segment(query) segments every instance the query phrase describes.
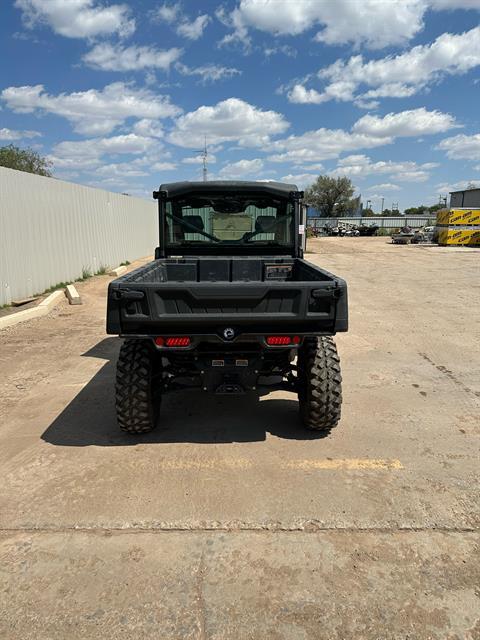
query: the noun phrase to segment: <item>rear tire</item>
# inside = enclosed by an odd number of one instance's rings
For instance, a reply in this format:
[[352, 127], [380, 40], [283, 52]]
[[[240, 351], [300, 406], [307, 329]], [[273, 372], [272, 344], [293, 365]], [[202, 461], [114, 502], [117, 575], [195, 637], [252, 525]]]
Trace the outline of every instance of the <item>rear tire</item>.
[[340, 360], [333, 339], [329, 337], [321, 337], [319, 338], [307, 338], [299, 351], [298, 358], [298, 391], [300, 415], [304, 425], [309, 429], [328, 432], [336, 426], [340, 420], [342, 399]]
[[117, 419], [120, 429], [131, 434], [145, 433], [154, 429], [157, 421], [160, 403], [160, 396], [156, 397], [154, 393], [153, 376], [155, 365], [154, 355], [146, 342], [139, 340], [126, 340], [121, 347], [117, 364], [116, 379], [116, 405]]

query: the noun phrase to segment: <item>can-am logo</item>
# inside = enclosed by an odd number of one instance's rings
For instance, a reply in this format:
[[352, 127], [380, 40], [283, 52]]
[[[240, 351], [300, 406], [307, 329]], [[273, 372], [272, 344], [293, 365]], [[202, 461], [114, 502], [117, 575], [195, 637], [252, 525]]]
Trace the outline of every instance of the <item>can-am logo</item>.
[[223, 332], [223, 335], [226, 340], [231, 340], [234, 338], [235, 334], [235, 332], [233, 328], [225, 328]]

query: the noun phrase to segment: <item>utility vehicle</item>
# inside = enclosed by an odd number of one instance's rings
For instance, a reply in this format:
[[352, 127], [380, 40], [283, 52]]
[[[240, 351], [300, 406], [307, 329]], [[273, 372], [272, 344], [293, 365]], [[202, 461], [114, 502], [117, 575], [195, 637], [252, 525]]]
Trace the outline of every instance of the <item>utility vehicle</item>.
[[303, 194], [295, 185], [271, 182], [211, 182], [164, 183], [153, 195], [159, 206], [159, 243], [152, 262], [111, 282], [108, 290], [107, 333], [124, 337], [118, 360], [116, 378], [116, 410], [120, 429], [135, 434], [149, 431], [157, 426], [161, 397], [168, 392], [194, 389], [226, 395], [282, 389], [298, 394], [301, 421], [308, 428], [328, 431], [338, 423], [341, 410], [341, 376], [339, 359], [332, 336], [337, 332], [347, 331], [347, 288], [344, 280], [304, 260]]

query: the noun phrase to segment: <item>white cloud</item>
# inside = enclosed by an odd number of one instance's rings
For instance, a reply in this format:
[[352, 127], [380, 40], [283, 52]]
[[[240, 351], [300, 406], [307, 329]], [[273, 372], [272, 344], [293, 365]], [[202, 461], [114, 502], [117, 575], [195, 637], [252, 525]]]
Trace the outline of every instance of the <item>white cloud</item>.
[[207, 14], [203, 14], [198, 16], [197, 18], [191, 21], [183, 20], [179, 25], [176, 30], [179, 35], [188, 39], [193, 40], [197, 40], [203, 35], [203, 31], [211, 20], [211, 19]]
[[164, 132], [161, 125], [158, 121], [145, 118], [136, 122], [133, 126], [132, 131], [136, 134], [140, 136], [160, 138], [164, 137]]
[[[430, 163], [418, 164], [412, 161], [380, 161], [374, 162], [367, 156], [362, 154], [360, 155], [352, 155], [341, 159], [338, 163], [338, 167], [328, 174], [335, 177], [344, 176], [360, 179], [370, 175], [387, 175], [397, 181], [410, 182], [423, 182], [427, 180], [430, 175], [429, 171], [439, 165], [435, 163]], [[386, 188], [386, 184], [391, 184], [386, 182], [384, 185], [376, 185], [375, 189]]]
[[165, 22], [169, 24], [173, 23], [178, 17], [180, 13], [180, 6], [179, 2], [174, 4], [164, 4], [160, 6], [156, 9], [150, 13], [152, 20], [157, 23]]
[[413, 136], [434, 134], [446, 131], [454, 127], [458, 126], [455, 122], [455, 118], [449, 114], [435, 110], [429, 111], [422, 107], [416, 109], [403, 111], [398, 113], [389, 113], [382, 117], [378, 116], [366, 115], [359, 119], [353, 126], [352, 131], [369, 135], [376, 137], [409, 137]]
[[45, 112], [61, 116], [73, 123], [75, 131], [89, 135], [98, 135], [107, 134], [130, 117], [156, 119], [177, 115], [180, 111], [177, 107], [171, 104], [168, 97], [158, 95], [147, 89], [137, 89], [121, 81], [106, 86], [103, 90], [91, 89], [86, 91], [51, 95], [45, 92], [43, 85], [4, 88], [0, 95], [10, 109], [20, 113]]
[[128, 71], [152, 68], [164, 70], [168, 70], [173, 63], [177, 61], [182, 54], [182, 49], [178, 48], [172, 48], [163, 50], [148, 46], [138, 46], [134, 45], [127, 47], [120, 45], [113, 45], [109, 43], [102, 43], [94, 46], [88, 53], [83, 56], [83, 60], [90, 68], [112, 71]]
[[456, 136], [444, 139], [439, 144], [437, 148], [446, 151], [447, 156], [452, 159], [464, 159], [478, 161], [480, 158], [480, 134], [469, 135], [471, 136], [461, 134]]
[[65, 37], [74, 38], [92, 38], [100, 35], [117, 34], [123, 37], [133, 34], [135, 27], [135, 21], [130, 18], [130, 8], [125, 4], [119, 4], [105, 5], [94, 0], [15, 0], [15, 6], [22, 11], [22, 19], [27, 28], [32, 29], [39, 25], [47, 25], [56, 33]]
[[[181, 160], [182, 163], [187, 164], [202, 164], [203, 162], [203, 157], [200, 155], [196, 156], [194, 156], [186, 157]], [[214, 154], [208, 153], [208, 164], [213, 164], [217, 162], [217, 158]]]
[[215, 144], [231, 141], [238, 141], [241, 146], [260, 146], [268, 143], [271, 136], [282, 133], [288, 128], [289, 124], [281, 114], [274, 111], [264, 111], [238, 98], [230, 98], [211, 106], [203, 106], [178, 118], [176, 122], [176, 127], [168, 137], [169, 142], [182, 147], [191, 148], [201, 148], [204, 144], [205, 135], [209, 144]]
[[155, 162], [150, 168], [154, 171], [164, 171], [173, 170], [177, 168], [177, 164], [173, 162]]
[[480, 180], [472, 179], [474, 180], [464, 180], [453, 183], [440, 183], [436, 185], [437, 192], [441, 194], [444, 193], [449, 193], [453, 191], [465, 190], [465, 189], [473, 187], [476, 188], [480, 188]]
[[150, 12], [150, 16], [153, 21], [159, 24], [164, 23], [175, 25], [175, 30], [178, 35], [189, 40], [197, 40], [202, 36], [205, 29], [211, 21], [211, 17], [207, 14], [198, 15], [195, 19], [189, 20], [186, 16], [182, 16], [182, 10], [179, 2], [174, 4], [164, 4]]
[[397, 185], [392, 183], [382, 183], [380, 184], [373, 185], [369, 187], [368, 187], [367, 191], [398, 191], [402, 189]]
[[212, 64], [208, 64], [198, 67], [189, 67], [181, 63], [177, 63], [175, 66], [176, 70], [183, 75], [190, 76], [199, 76], [203, 84], [207, 84], [209, 82], [214, 82], [233, 77], [242, 73], [239, 69]]
[[251, 27], [279, 36], [298, 35], [316, 26], [323, 29], [317, 33], [315, 39], [329, 44], [341, 44], [352, 43], [356, 45], [363, 44], [374, 49], [381, 48], [385, 46], [403, 44], [421, 30], [423, 26], [422, 20], [426, 7], [424, 0], [403, 0], [399, 3], [375, 0], [323, 2], [319, 0], [280, 1], [276, 0], [240, 0], [238, 6], [227, 16], [223, 13], [221, 19], [235, 30], [224, 41], [243, 40]]
[[245, 159], [225, 165], [220, 171], [219, 173], [222, 178], [236, 179], [251, 175], [259, 174], [257, 173], [262, 170], [264, 163], [261, 159], [257, 158], [249, 160]]
[[[480, 65], [480, 27], [475, 27], [469, 31], [459, 34], [442, 33], [432, 44], [420, 45], [400, 54], [366, 62], [361, 55], [352, 56], [348, 61], [340, 59], [318, 72], [318, 78], [326, 84], [321, 91], [306, 88], [303, 84], [297, 84], [288, 92], [289, 101], [306, 103], [312, 102], [317, 104], [331, 100], [347, 101], [356, 100], [368, 100], [387, 97], [398, 98], [411, 96], [434, 82], [438, 82], [447, 75], [460, 75]], [[362, 94], [355, 94], [363, 86], [368, 89]], [[391, 3], [392, 8], [398, 4]]]
[[361, 118], [354, 124], [350, 132], [340, 129], [335, 130], [323, 128], [306, 132], [298, 136], [294, 135], [273, 142], [267, 146], [267, 150], [274, 153], [268, 159], [273, 162], [293, 162], [298, 165], [303, 165], [337, 157], [343, 153], [363, 149], [373, 148], [392, 143], [397, 137], [433, 134], [455, 126], [452, 116], [436, 111], [429, 111], [422, 109], [387, 114], [384, 118], [369, 115]]
[[295, 184], [298, 188], [303, 189], [313, 184], [318, 177], [318, 174], [313, 174], [306, 173], [302, 174], [289, 174], [281, 177], [281, 181], [286, 183]]
[[155, 139], [137, 135], [133, 133], [129, 133], [131, 134], [115, 136], [107, 138], [95, 138], [78, 141], [64, 141], [55, 145], [51, 156], [54, 163], [64, 167], [79, 167], [94, 166], [104, 155], [142, 154], [158, 143]]
[[0, 128], [0, 140], [13, 141], [22, 139], [29, 138], [41, 137], [42, 134], [36, 131], [30, 130], [19, 131], [17, 130], [12, 130], [8, 128]]

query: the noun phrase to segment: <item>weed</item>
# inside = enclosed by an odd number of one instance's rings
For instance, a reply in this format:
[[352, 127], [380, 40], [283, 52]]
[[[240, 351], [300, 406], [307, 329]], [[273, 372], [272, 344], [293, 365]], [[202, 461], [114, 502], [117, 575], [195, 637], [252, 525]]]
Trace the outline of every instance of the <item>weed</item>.
[[120, 266], [129, 266], [131, 264], [130, 261], [127, 260], [121, 263], [120, 262]]
[[104, 275], [108, 272], [109, 268], [108, 266], [102, 263], [99, 268], [95, 274], [96, 275]]
[[91, 277], [92, 277], [92, 273], [90, 269], [90, 267], [83, 267], [82, 270], [82, 280], [85, 280]]

